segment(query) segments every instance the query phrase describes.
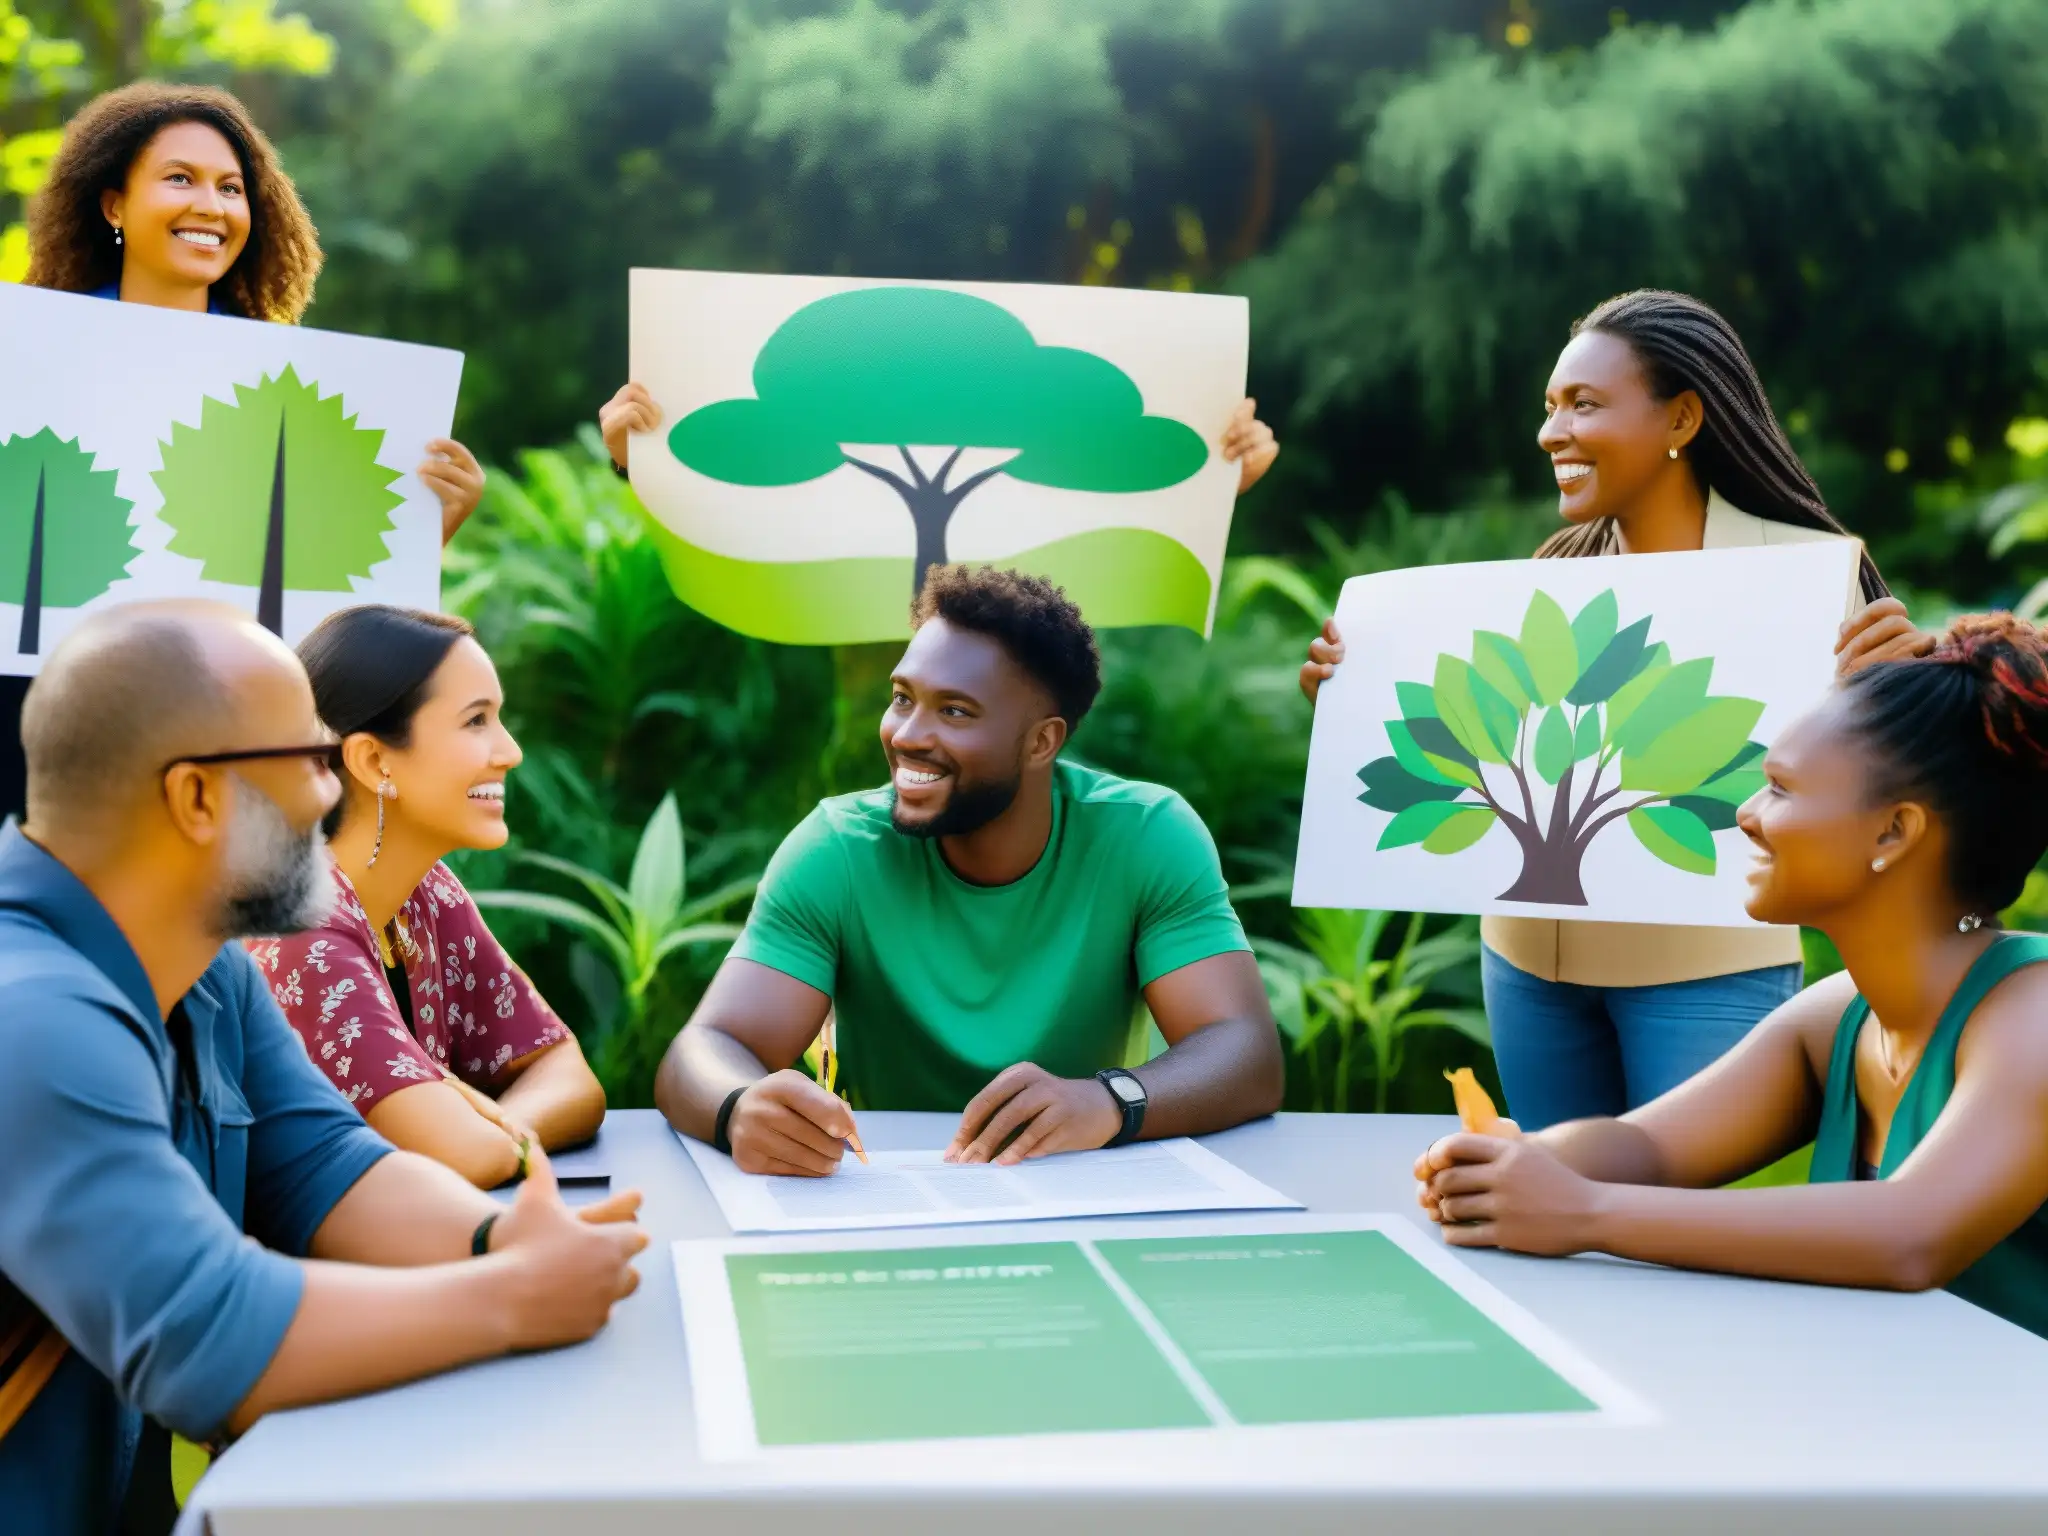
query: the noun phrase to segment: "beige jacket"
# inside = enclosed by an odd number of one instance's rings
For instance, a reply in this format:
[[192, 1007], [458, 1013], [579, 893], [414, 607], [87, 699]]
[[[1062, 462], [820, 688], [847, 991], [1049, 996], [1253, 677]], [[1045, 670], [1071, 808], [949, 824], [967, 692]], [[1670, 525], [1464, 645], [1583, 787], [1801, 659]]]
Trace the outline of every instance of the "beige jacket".
[[[1487, 946], [1517, 969], [1542, 979], [1594, 987], [1631, 987], [1683, 982], [1801, 961], [1800, 932], [1793, 927], [1695, 928], [1490, 916], [1482, 920], [1482, 937]], [[1702, 547], [1716, 549], [1834, 539], [1842, 536], [1768, 521], [1737, 510], [1715, 493], [1709, 499]], [[1861, 607], [1860, 582], [1852, 576], [1845, 614]]]

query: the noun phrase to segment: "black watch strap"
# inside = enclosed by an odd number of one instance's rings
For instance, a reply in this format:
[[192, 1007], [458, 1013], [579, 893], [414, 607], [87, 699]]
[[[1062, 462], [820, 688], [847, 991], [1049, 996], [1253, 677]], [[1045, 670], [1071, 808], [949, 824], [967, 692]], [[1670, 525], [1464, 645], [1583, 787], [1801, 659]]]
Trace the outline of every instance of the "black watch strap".
[[[1135, 1140], [1141, 1132], [1148, 1101], [1142, 1082], [1132, 1073], [1120, 1067], [1099, 1071], [1096, 1076], [1110, 1094], [1122, 1117], [1121, 1129], [1104, 1145], [1110, 1147], [1120, 1146]], [[1137, 1092], [1131, 1096], [1119, 1091], [1119, 1082], [1127, 1088], [1135, 1087]]]
[[717, 1150], [728, 1155], [732, 1152], [729, 1136], [729, 1126], [732, 1115], [748, 1084], [731, 1091], [723, 1101], [716, 1117], [712, 1143]]

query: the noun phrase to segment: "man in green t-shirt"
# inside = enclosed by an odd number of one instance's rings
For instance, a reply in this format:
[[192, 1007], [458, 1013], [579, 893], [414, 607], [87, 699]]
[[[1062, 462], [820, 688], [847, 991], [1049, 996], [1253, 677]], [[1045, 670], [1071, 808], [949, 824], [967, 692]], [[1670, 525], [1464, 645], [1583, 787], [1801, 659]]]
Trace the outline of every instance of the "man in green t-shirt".
[[[747, 1172], [818, 1175], [834, 1170], [855, 1127], [850, 1109], [794, 1067], [832, 1013], [840, 1087], [855, 1108], [961, 1111], [949, 1154], [965, 1162], [1006, 1161], [1148, 1137], [1211, 1132], [1276, 1110], [1284, 1078], [1276, 1027], [1205, 826], [1177, 793], [1059, 760], [1101, 687], [1094, 636], [1064, 592], [1033, 576], [955, 566], [930, 570], [879, 733], [892, 776], [888, 787], [825, 801], [785, 840], [768, 869], [745, 931], [660, 1066], [656, 1102], [680, 1131], [727, 1147]], [[1169, 1049], [1130, 1073], [1120, 1069], [1140, 994]]]

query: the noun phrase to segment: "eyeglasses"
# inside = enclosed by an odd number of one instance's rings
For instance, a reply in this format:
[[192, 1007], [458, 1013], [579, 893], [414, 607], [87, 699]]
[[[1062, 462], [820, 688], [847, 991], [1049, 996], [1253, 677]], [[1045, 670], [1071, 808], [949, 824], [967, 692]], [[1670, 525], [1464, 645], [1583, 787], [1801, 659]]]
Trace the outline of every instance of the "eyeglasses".
[[172, 768], [184, 764], [199, 766], [272, 759], [308, 757], [330, 764], [339, 743], [324, 742], [316, 744], [247, 749], [180, 756], [165, 763], [160, 771], [167, 772]]

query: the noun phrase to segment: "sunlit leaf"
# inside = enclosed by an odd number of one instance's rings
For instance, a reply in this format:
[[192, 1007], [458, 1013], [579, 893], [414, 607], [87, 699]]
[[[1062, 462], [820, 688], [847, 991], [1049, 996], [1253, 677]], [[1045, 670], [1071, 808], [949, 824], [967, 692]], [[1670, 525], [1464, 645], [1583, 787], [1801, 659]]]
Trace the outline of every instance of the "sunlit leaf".
[[1455, 656], [1439, 655], [1433, 691], [1440, 716], [1466, 754], [1478, 761], [1505, 764], [1509, 755], [1494, 743], [1487, 729], [1475, 696], [1476, 678], [1468, 664]]
[[1650, 673], [1640, 674], [1617, 693], [1609, 709], [1609, 725], [1613, 742], [1624, 755], [1645, 751], [1664, 730], [1698, 711], [1706, 700], [1713, 666], [1711, 658], [1701, 658], [1664, 670], [1633, 711], [1623, 716], [1620, 705], [1621, 694], [1641, 684]]
[[1411, 721], [1421, 718], [1436, 718], [1439, 712], [1434, 693], [1428, 685], [1406, 681], [1395, 683], [1397, 701], [1404, 717]]
[[1578, 762], [1594, 758], [1601, 750], [1603, 742], [1601, 709], [1595, 705], [1584, 712], [1579, 721], [1574, 742], [1574, 757]]
[[1511, 761], [1514, 757], [1525, 711], [1518, 709], [1489, 683], [1475, 672], [1470, 677], [1471, 692], [1481, 725], [1489, 742], [1501, 755], [1501, 762]]
[[1416, 777], [1430, 782], [1463, 783], [1467, 781], [1446, 774], [1431, 762], [1429, 757], [1416, 742], [1408, 723], [1404, 721], [1388, 721], [1385, 726], [1396, 759], [1403, 768]]
[[1417, 802], [1400, 811], [1382, 833], [1376, 845], [1378, 852], [1422, 843], [1446, 823], [1458, 815], [1464, 807], [1445, 801]]
[[1590, 601], [1570, 623], [1582, 670], [1602, 654], [1616, 637], [1619, 618], [1619, 608], [1616, 593], [1609, 589]]
[[681, 906], [686, 879], [683, 832], [674, 794], [665, 795], [643, 831], [629, 876], [628, 889], [634, 914], [657, 936], [665, 932], [675, 921]]

